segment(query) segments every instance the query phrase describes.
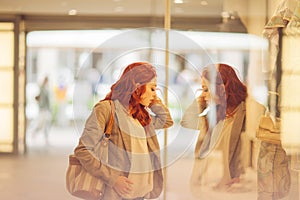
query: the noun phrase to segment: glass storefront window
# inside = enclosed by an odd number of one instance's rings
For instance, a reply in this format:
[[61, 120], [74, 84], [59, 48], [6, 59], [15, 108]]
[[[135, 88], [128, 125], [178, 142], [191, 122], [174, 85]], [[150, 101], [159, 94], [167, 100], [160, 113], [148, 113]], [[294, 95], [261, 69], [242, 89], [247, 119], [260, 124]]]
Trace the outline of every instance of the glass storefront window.
[[[165, 35], [162, 29], [138, 29], [136, 30], [58, 31], [38, 31], [29, 33], [27, 37], [28, 50], [27, 69], [27, 87], [37, 88], [39, 82], [46, 73], [50, 76], [54, 109], [60, 109], [60, 103], [65, 102], [66, 108], [63, 113], [58, 112], [63, 119], [54, 117], [54, 122], [60, 123], [57, 119], [66, 122], [70, 120], [84, 119], [94, 103], [105, 96], [110, 86], [119, 76], [123, 67], [130, 62], [138, 60], [147, 60], [159, 65], [159, 78], [162, 84], [165, 80], [164, 61], [165, 57], [164, 44]], [[200, 85], [200, 73], [202, 68], [211, 62], [223, 62], [231, 64], [236, 67], [242, 81], [251, 83], [258, 99], [263, 99], [264, 93], [256, 88], [263, 87], [262, 81], [257, 84], [257, 80], [248, 80], [247, 75], [260, 72], [264, 65], [264, 60], [260, 58], [268, 49], [267, 40], [249, 34], [191, 31], [170, 31], [170, 47], [169, 103], [176, 121], [180, 120], [182, 114], [175, 105], [178, 99], [184, 99], [183, 104], [190, 102]], [[27, 109], [27, 118], [34, 119], [36, 103], [34, 99], [35, 93], [33, 88], [27, 95], [27, 105], [32, 109]], [[74, 113], [74, 90], [85, 94], [78, 94], [81, 98], [78, 113]], [[249, 53], [258, 55], [250, 63]]]
[[14, 33], [13, 31], [14, 27], [14, 23], [6, 22], [0, 22], [0, 89], [1, 93], [0, 100], [0, 116], [3, 116], [0, 125], [1, 129], [0, 140], [0, 152], [13, 152], [14, 126], [13, 112], [14, 92], [14, 73], [13, 69], [14, 65]]
[[5, 145], [11, 145], [12, 141], [13, 143], [13, 138], [11, 133], [13, 132], [13, 109], [11, 108], [1, 108], [0, 111], [0, 116], [6, 116], [4, 117], [3, 117], [0, 123], [1, 131], [0, 138], [1, 144], [0, 146]]
[[0, 62], [0, 68], [13, 68], [13, 64], [14, 56], [13, 58], [14, 52], [13, 54], [14, 48], [14, 33], [11, 31], [1, 30], [1, 26], [0, 28], [0, 53], [1, 57]]
[[13, 98], [13, 92], [14, 92], [12, 88], [13, 88], [13, 70], [5, 70], [1, 71], [0, 69], [0, 90], [2, 94], [1, 93], [0, 100], [0, 105], [12, 106]]

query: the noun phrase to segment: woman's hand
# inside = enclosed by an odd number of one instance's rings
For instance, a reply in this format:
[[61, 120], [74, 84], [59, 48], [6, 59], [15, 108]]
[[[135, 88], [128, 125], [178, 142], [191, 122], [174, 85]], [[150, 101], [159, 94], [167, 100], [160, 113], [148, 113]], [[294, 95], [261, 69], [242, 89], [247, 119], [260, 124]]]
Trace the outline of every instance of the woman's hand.
[[157, 96], [154, 96], [154, 97], [149, 105], [149, 107], [150, 107], [155, 104], [162, 104], [162, 100]]
[[133, 182], [128, 179], [127, 177], [123, 176], [119, 176], [113, 187], [116, 192], [121, 196], [123, 196], [129, 194], [132, 190], [132, 186]]

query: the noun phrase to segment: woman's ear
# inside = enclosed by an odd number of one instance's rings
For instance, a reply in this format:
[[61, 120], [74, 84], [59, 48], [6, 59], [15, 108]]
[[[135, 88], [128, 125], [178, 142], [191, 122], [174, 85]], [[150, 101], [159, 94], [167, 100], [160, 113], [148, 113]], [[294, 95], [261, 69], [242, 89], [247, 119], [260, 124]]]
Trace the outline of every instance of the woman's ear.
[[137, 87], [134, 92], [139, 98], [141, 94], [141, 89], [138, 87]]
[[226, 101], [227, 97], [226, 95], [225, 86], [224, 84], [221, 84], [217, 86], [217, 91], [216, 91], [218, 95], [215, 95], [214, 101], [215, 99], [216, 104], [222, 104], [223, 101]]
[[135, 89], [139, 88], [141, 85], [140, 83], [136, 83], [135, 85]]
[[220, 84], [220, 86], [221, 90], [225, 92], [225, 85], [224, 84]]
[[227, 100], [227, 96], [225, 88], [225, 86], [226, 85], [222, 84], [219, 86], [219, 91], [220, 89], [219, 93], [219, 97], [217, 98], [219, 98], [219, 102], [220, 104], [225, 101]]
[[226, 89], [225, 91], [225, 86], [226, 85], [222, 84], [219, 86], [221, 87], [222, 95], [223, 97], [224, 95], [227, 100]]

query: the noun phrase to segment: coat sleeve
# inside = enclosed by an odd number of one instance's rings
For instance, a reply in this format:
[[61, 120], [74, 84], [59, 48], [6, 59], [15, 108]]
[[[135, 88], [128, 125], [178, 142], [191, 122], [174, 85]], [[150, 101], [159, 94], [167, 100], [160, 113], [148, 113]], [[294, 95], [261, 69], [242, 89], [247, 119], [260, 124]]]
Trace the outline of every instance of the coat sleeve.
[[186, 110], [180, 122], [181, 126], [183, 126], [183, 127], [197, 130], [201, 130], [204, 125], [205, 127], [205, 117], [200, 115], [205, 109], [205, 107], [200, 105], [196, 99], [192, 102], [192, 103]]
[[155, 129], [157, 129], [168, 128], [172, 126], [174, 122], [171, 116], [168, 108], [163, 104], [161, 100], [157, 98], [152, 104], [149, 108], [150, 108], [151, 112], [155, 115], [151, 115], [152, 123], [153, 124]]
[[79, 140], [79, 143], [75, 149], [74, 152], [75, 155], [85, 169], [89, 172], [94, 176], [100, 178], [108, 185], [112, 187], [117, 179], [120, 173], [117, 171], [101, 163], [99, 159], [96, 155], [95, 148], [97, 144], [100, 140], [103, 134], [105, 128], [104, 127], [108, 124], [111, 111], [111, 108], [108, 101], [104, 101], [97, 104], [94, 108], [92, 112], [86, 121], [84, 129], [82, 134]]

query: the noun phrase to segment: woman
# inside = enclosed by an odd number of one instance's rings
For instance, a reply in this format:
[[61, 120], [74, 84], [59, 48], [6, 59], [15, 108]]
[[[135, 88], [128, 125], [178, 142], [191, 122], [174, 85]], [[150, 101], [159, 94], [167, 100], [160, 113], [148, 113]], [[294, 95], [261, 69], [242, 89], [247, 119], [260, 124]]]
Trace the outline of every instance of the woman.
[[[247, 87], [240, 81], [232, 67], [228, 65], [220, 63], [206, 67], [203, 71], [202, 76], [202, 93], [187, 109], [181, 121], [181, 126], [188, 128], [200, 130], [195, 149], [195, 159], [194, 172], [191, 178], [192, 184], [204, 184], [203, 178], [206, 174], [208, 169], [213, 169], [217, 166], [222, 166], [220, 163], [213, 166], [208, 164], [213, 160], [211, 155], [216, 155], [220, 151], [223, 158], [223, 165], [218, 182], [214, 189], [228, 189], [232, 184], [240, 182], [240, 176], [244, 171], [243, 162], [241, 156], [242, 152], [241, 141], [241, 136], [244, 129], [245, 115], [245, 102], [247, 95]], [[214, 171], [214, 180], [217, 173], [218, 172]], [[207, 182], [205, 184], [211, 184]]]
[[31, 132], [33, 137], [35, 137], [39, 131], [42, 131], [44, 135], [45, 143], [47, 145], [49, 145], [49, 133], [51, 125], [51, 119], [52, 115], [51, 112], [50, 97], [50, 93], [49, 89], [48, 84], [49, 81], [47, 75], [43, 80], [42, 85], [41, 83], [39, 95], [38, 94], [35, 98], [38, 104], [39, 112], [38, 116], [37, 117], [30, 128], [29, 132]]
[[[92, 123], [86, 124], [85, 129], [75, 150], [75, 155], [80, 161], [83, 166], [93, 175], [102, 179], [105, 183], [106, 187], [103, 199], [107, 200], [157, 198], [161, 193], [163, 185], [163, 179], [160, 161], [160, 147], [155, 133], [155, 129], [167, 128], [173, 125], [173, 121], [167, 108], [156, 95], [156, 73], [155, 69], [151, 64], [144, 62], [137, 62], [128, 65], [121, 76], [118, 81], [111, 86], [111, 91], [106, 95], [105, 99], [99, 102], [94, 108], [92, 114], [96, 114], [97, 123], [94, 123], [94, 127], [89, 127]], [[98, 127], [103, 134], [106, 124], [108, 123], [111, 111], [111, 107], [108, 100], [111, 100], [115, 109], [115, 118], [110, 139], [108, 154], [108, 164], [101, 162], [94, 151], [95, 144], [100, 138], [100, 133], [93, 134], [91, 130]], [[149, 115], [149, 109], [150, 111], [156, 115]]]

